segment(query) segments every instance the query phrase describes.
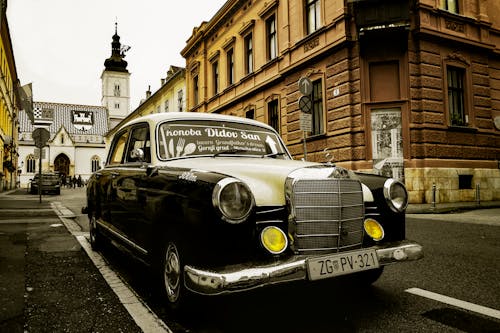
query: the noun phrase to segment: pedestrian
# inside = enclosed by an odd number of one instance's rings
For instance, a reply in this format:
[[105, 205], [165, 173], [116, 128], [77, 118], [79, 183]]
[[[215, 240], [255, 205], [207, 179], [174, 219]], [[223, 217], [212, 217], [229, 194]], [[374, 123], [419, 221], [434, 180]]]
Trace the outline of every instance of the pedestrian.
[[81, 175], [79, 175], [77, 181], [78, 188], [79, 187], [83, 186], [82, 185], [82, 180]]
[[67, 178], [65, 174], [62, 174], [61, 181], [61, 187], [66, 187], [66, 184]]
[[76, 188], [77, 179], [75, 174], [74, 176], [73, 174], [72, 181], [72, 187], [75, 188]]

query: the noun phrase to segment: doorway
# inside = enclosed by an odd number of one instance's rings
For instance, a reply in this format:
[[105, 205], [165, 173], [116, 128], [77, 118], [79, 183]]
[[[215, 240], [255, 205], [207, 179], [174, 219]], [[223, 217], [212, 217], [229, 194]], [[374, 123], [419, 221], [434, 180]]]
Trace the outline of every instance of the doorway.
[[54, 163], [54, 171], [62, 175], [68, 176], [69, 174], [70, 161], [68, 157], [64, 154], [60, 154], [55, 158]]

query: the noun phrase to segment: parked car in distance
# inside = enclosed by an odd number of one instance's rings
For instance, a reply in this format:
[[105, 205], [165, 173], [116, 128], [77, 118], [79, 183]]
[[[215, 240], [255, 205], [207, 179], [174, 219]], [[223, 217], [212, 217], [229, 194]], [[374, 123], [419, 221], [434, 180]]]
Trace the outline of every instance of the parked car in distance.
[[420, 259], [424, 255], [421, 245], [405, 238], [405, 211], [408, 200], [406, 187], [397, 180], [370, 174], [357, 173], [332, 164], [294, 160], [277, 132], [269, 126], [254, 120], [218, 114], [170, 112], [145, 116], [132, 120], [117, 131], [112, 140], [105, 166], [90, 177], [87, 188], [87, 204], [82, 211], [89, 216], [91, 246], [96, 250], [105, 242], [112, 240], [149, 265], [168, 304], [175, 309], [195, 295], [217, 295], [298, 280], [312, 281], [336, 278], [342, 275], [351, 275], [366, 285], [376, 281], [386, 265]]
[[[41, 193], [50, 193], [60, 195], [61, 182], [60, 175], [53, 173], [42, 173], [41, 176], [42, 182]], [[34, 178], [30, 181], [30, 194], [38, 194], [39, 180], [40, 174], [35, 174]]]

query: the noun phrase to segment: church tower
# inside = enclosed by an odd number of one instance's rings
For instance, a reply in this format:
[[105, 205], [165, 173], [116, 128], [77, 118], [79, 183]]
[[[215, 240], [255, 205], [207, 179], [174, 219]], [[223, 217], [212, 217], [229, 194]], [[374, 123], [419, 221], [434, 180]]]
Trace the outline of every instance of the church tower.
[[112, 38], [112, 50], [111, 57], [105, 60], [104, 65], [105, 67], [101, 75], [102, 87], [102, 105], [108, 109], [109, 115], [109, 129], [113, 128], [130, 113], [130, 74], [127, 69], [127, 62], [124, 60], [125, 52], [130, 48], [124, 45], [122, 46], [120, 42], [120, 37], [117, 33], [117, 23], [115, 23], [115, 33]]

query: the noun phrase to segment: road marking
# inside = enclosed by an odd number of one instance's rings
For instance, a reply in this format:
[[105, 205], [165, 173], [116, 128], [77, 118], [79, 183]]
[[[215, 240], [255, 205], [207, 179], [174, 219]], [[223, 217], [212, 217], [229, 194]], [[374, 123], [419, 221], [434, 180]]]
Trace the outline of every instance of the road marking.
[[410, 288], [404, 291], [406, 292], [447, 304], [467, 310], [498, 319], [500, 319], [500, 311], [472, 303], [464, 301], [432, 292], [418, 288]]

